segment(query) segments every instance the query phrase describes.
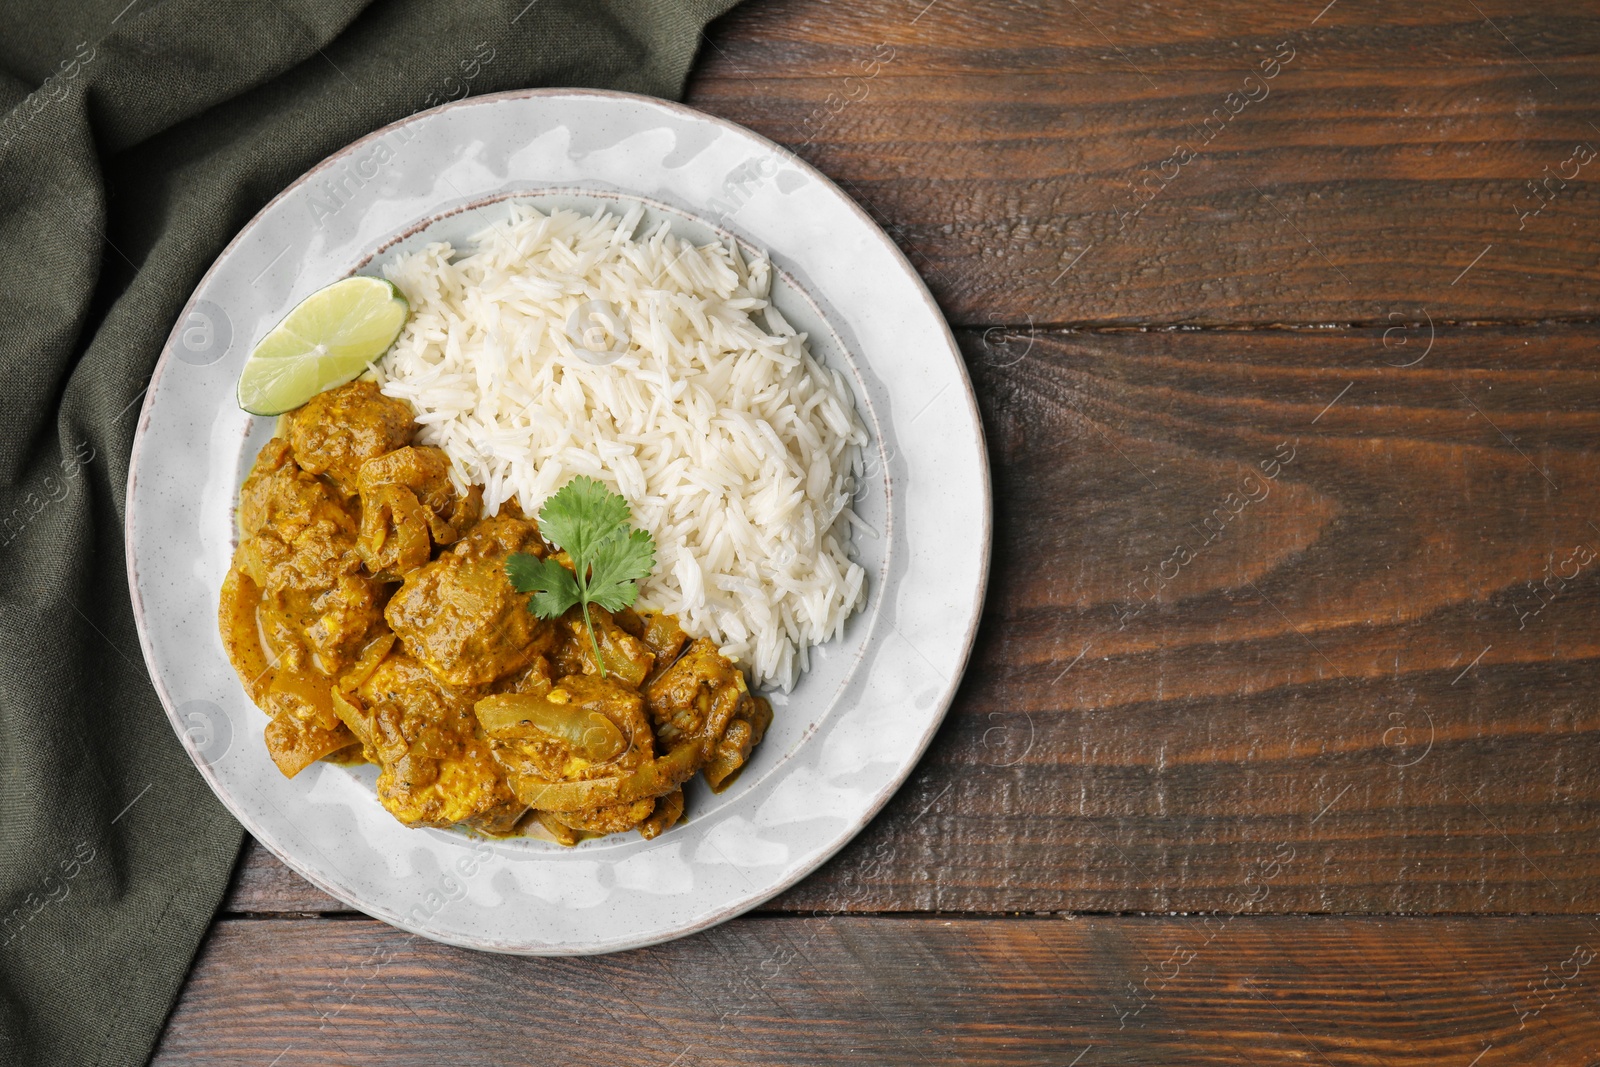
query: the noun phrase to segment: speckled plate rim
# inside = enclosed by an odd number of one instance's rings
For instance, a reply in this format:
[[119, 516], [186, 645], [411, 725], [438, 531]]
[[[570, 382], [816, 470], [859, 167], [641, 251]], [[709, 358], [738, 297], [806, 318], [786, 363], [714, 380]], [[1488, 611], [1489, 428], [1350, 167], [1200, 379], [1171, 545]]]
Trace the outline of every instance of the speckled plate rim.
[[[215, 793], [242, 823], [285, 863], [323, 891], [397, 927], [450, 944], [501, 952], [559, 955], [607, 952], [654, 944], [710, 927], [773, 898], [812, 872], [860, 832], [905, 781], [942, 722], [970, 655], [986, 591], [992, 532], [991, 495], [987, 455], [974, 392], [952, 332], [912, 265], [860, 206], [821, 173], [772, 142], [734, 124], [678, 104], [629, 94], [590, 90], [537, 89], [470, 98], [422, 112], [378, 130], [338, 151], [279, 193], [235, 237], [204, 276], [177, 321], [157, 363], [144, 402], [130, 460], [125, 544], [131, 596], [140, 640], [157, 691], [173, 727]], [[967, 488], [982, 505], [963, 547], [977, 564], [966, 604], [950, 606], [965, 614], [961, 634], [944, 652], [950, 673], [934, 668], [941, 679], [930, 705], [918, 707], [919, 729], [898, 741], [893, 770], [871, 796], [856, 805], [854, 817], [782, 873], [753, 885], [740, 872], [745, 891], [722, 894], [727, 898], [679, 921], [667, 921], [655, 929], [571, 942], [498, 937], [490, 933], [465, 932], [434, 922], [449, 903], [417, 921], [416, 908], [404, 913], [354, 894], [302, 855], [301, 850], [262, 827], [251, 806], [234, 794], [196, 744], [166, 682], [140, 582], [139, 482], [150, 425], [183, 330], [223, 265], [279, 206], [339, 165], [349, 164], [364, 149], [399, 131], [458, 109], [494, 106], [511, 100], [554, 104], [582, 100], [613, 102], [710, 127], [736, 136], [835, 198], [876, 243], [875, 253], [885, 255], [916, 293], [927, 321], [934, 324], [949, 363], [937, 369], [952, 379], [921, 407], [925, 412], [951, 384], [959, 383], [960, 414], [975, 474]], [[782, 242], [768, 243], [776, 265], [783, 253]], [[452, 882], [449, 868], [443, 868], [444, 885]], [[914, 643], [911, 648], [934, 666]]]

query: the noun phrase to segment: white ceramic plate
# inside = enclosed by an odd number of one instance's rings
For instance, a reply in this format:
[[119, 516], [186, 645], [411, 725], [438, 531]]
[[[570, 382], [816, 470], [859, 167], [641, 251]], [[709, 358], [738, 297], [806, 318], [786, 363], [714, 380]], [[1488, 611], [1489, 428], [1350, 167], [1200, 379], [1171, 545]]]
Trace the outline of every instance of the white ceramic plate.
[[[284, 191], [244, 228], [202, 280], [162, 353], [145, 400], [129, 474], [126, 544], [133, 606], [156, 690], [203, 776], [251, 834], [311, 882], [361, 911], [411, 932], [465, 947], [529, 954], [597, 953], [651, 944], [713, 925], [768, 899], [815, 869], [864, 826], [907, 776], [943, 717], [967, 658], [982, 603], [990, 545], [989, 475], [974, 398], [953, 338], [917, 273], [869, 217], [823, 175], [752, 132], [674, 104], [624, 94], [543, 89], [464, 100], [384, 128], [339, 152]], [[505, 214], [507, 197], [550, 206], [643, 205], [697, 241], [732, 237], [769, 252], [777, 270], [773, 301], [824, 362], [845, 371], [870, 434], [868, 474], [855, 508], [882, 536], [856, 538], [868, 579], [868, 601], [840, 639], [813, 652], [811, 669], [788, 696], [775, 700], [775, 723], [737, 783], [721, 795], [690, 789], [687, 821], [652, 841], [619, 834], [566, 849], [538, 839], [486, 840], [457, 831], [405, 829], [377, 804], [373, 769], [317, 764], [288, 781], [265, 753], [262, 713], [249, 701], [226, 658], [216, 628], [217, 595], [235, 544], [234, 506], [243, 476], [272, 427], [236, 407], [234, 387], [247, 350], [301, 298], [350, 272], [377, 273], [392, 256], [420, 241], [459, 240]]]

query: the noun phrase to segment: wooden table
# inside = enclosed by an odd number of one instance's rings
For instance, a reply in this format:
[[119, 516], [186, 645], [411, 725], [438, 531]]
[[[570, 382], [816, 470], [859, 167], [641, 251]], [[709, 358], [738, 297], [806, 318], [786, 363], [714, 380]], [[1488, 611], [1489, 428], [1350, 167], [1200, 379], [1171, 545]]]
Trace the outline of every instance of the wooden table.
[[155, 1056], [159, 1065], [798, 1064], [1592, 1064], [1600, 1048], [1600, 680], [1600, 201], [1600, 8], [1503, 0], [1306, 1], [755, 0], [712, 28], [688, 100], [787, 144], [856, 195], [919, 266], [957, 330], [978, 392], [994, 469], [997, 537], [990, 598], [966, 680], [935, 744], [889, 807], [833, 863], [756, 914], [655, 949], [590, 959], [510, 959], [437, 946], [348, 912], [252, 845]]

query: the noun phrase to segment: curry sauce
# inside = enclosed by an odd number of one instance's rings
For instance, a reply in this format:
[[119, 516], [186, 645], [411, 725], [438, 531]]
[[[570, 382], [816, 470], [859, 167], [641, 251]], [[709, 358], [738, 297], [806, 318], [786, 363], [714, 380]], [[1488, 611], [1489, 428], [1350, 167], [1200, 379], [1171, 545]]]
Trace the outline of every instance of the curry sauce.
[[457, 493], [443, 451], [413, 444], [417, 429], [408, 404], [382, 395], [372, 382], [357, 381], [324, 393], [284, 417], [279, 434], [264, 446], [241, 490], [238, 517], [241, 539], [221, 592], [219, 623], [226, 650], [250, 698], [267, 714], [266, 747], [282, 773], [291, 778], [319, 759], [366, 761], [379, 766], [378, 800], [408, 826], [465, 826], [496, 834], [513, 833], [535, 821], [562, 843], [633, 829], [653, 838], [683, 816], [683, 783], [700, 773], [715, 791], [731, 783], [772, 720], [769, 703], [749, 692], [743, 672], [708, 640], [691, 640], [672, 616], [591, 607], [592, 644], [578, 607], [552, 621], [537, 618], [506, 575], [506, 559], [519, 551], [571, 565], [540, 536], [537, 522], [511, 504], [484, 518], [478, 487]]

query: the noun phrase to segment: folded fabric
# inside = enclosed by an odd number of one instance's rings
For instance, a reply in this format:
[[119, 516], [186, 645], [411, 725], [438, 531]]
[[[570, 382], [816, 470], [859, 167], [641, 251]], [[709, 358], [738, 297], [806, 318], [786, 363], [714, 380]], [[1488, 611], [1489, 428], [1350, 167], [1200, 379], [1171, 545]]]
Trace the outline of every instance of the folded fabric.
[[678, 96], [706, 24], [735, 0], [144, 0], [42, 4], [0, 0], [0, 480], [0, 1064], [144, 1064], [226, 886], [243, 831], [210, 792], [179, 743], [151, 688], [132, 620], [122, 542], [127, 463], [145, 384], [176, 317], [204, 271], [248, 219], [280, 189], [334, 150], [384, 124], [450, 99], [514, 88], [563, 84]]

